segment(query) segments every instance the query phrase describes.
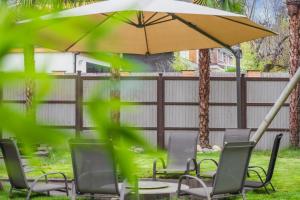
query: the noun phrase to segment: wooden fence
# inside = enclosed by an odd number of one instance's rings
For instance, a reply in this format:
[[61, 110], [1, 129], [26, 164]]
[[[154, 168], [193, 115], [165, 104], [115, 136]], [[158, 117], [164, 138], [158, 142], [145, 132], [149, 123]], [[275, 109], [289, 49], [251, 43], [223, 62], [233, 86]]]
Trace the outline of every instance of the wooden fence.
[[[121, 100], [127, 105], [121, 107], [121, 122], [126, 122], [139, 129], [146, 139], [153, 144], [162, 147], [166, 145], [170, 134], [180, 132], [183, 134], [187, 134], [198, 131], [199, 124], [198, 113], [198, 77], [189, 77], [165, 73], [166, 74], [154, 74], [132, 75], [121, 78]], [[102, 94], [108, 98], [110, 94], [109, 80], [109, 76], [103, 75], [78, 75], [64, 75], [54, 76], [52, 92], [41, 102], [37, 114], [37, 119], [45, 125], [62, 129], [68, 129], [73, 134], [94, 135], [93, 124], [89, 121], [86, 110], [86, 103], [93, 90], [100, 85]], [[211, 77], [210, 109], [210, 143], [222, 146], [223, 133], [226, 128], [233, 128], [237, 127], [236, 90], [236, 85], [235, 78], [231, 75], [218, 74]], [[261, 121], [275, 101], [288, 81], [288, 77], [268, 77], [252, 78], [242, 76], [242, 82], [243, 92], [242, 97], [243, 117], [242, 121], [244, 127], [251, 128], [255, 131]], [[288, 101], [281, 109], [257, 147], [259, 149], [270, 149], [276, 134], [282, 132], [284, 135], [282, 143], [282, 147], [286, 147], [289, 145], [288, 124]], [[13, 86], [2, 88], [3, 103], [25, 112], [25, 104], [24, 81], [20, 81]]]

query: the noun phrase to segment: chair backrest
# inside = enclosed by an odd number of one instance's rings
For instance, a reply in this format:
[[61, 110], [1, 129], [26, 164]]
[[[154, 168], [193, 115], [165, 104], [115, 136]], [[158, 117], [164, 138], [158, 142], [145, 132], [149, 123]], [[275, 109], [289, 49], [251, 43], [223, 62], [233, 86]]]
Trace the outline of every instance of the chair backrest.
[[96, 140], [70, 140], [70, 144], [75, 185], [76, 193], [81, 194], [87, 193], [94, 194], [119, 194], [117, 177], [115, 164], [113, 156], [109, 150], [107, 145]]
[[253, 142], [238, 142], [236, 143], [229, 143], [225, 144], [220, 157], [219, 164], [214, 181], [212, 195], [225, 194], [229, 193], [232, 194], [237, 194], [242, 192], [246, 174], [254, 144]]
[[13, 140], [7, 139], [0, 139], [0, 144], [5, 164], [9, 179], [10, 183], [13, 188], [20, 189], [27, 189], [28, 187], [27, 179], [26, 178], [22, 164], [21, 158], [16, 144]]
[[224, 134], [223, 143], [223, 144], [227, 143], [236, 142], [248, 142], [250, 138], [251, 129], [226, 129]]
[[[196, 132], [194, 133], [190, 133], [186, 134], [180, 133], [174, 133], [170, 134], [169, 138], [168, 149], [168, 161], [167, 163], [168, 167], [185, 170], [186, 168], [187, 163], [187, 159], [192, 158], [196, 159], [197, 149], [198, 137], [198, 133]], [[191, 165], [191, 169], [192, 168], [196, 166]]]
[[267, 182], [271, 181], [273, 174], [275, 166], [275, 164], [276, 162], [279, 149], [281, 140], [283, 136], [282, 132], [281, 134], [276, 135], [273, 146], [271, 155], [268, 169], [266, 178], [266, 182]]

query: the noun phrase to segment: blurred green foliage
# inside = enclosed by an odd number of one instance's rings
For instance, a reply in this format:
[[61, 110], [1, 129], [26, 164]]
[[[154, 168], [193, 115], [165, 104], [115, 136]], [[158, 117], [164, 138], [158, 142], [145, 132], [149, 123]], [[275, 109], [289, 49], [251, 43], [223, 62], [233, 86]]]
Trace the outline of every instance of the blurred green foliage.
[[[9, 7], [5, 4], [0, 4], [0, 63], [5, 55], [17, 48], [21, 49], [38, 44], [42, 40], [51, 47], [55, 48], [55, 45], [64, 40], [68, 40], [71, 35], [88, 27], [90, 21], [79, 18], [64, 19], [65, 23], [61, 25], [57, 23], [60, 19], [42, 20], [39, 16], [50, 11], [60, 9], [64, 7], [71, 7], [84, 2], [66, 1], [40, 1], [24, 0], [19, 2], [21, 6], [13, 7]], [[40, 125], [36, 120], [36, 110], [39, 106], [38, 101], [43, 100], [51, 89], [51, 79], [46, 73], [35, 73], [29, 70], [25, 72], [5, 72], [0, 73], [0, 87], [13, 85], [21, 79], [34, 81], [35, 85], [32, 100], [32, 113], [27, 115], [18, 110], [3, 103], [0, 104], [0, 129], [9, 133], [27, 146], [30, 147], [34, 144], [39, 143], [48, 144], [55, 147], [59, 147], [66, 144], [69, 134], [63, 131], [45, 127]], [[155, 153], [153, 147], [145, 142], [140, 133], [134, 129], [126, 128], [125, 124], [120, 125], [111, 119], [110, 114], [114, 110], [119, 111], [121, 104], [120, 99], [108, 99], [101, 96], [102, 90], [100, 85], [90, 98], [88, 106], [88, 114], [90, 119], [94, 124], [99, 138], [110, 144], [111, 149], [119, 166], [121, 175], [131, 184], [135, 181], [133, 174], [136, 168], [135, 161], [135, 153], [129, 149], [133, 146], [142, 146], [146, 152]], [[119, 55], [97, 52], [94, 41], [104, 39], [107, 33], [119, 24], [110, 23], [102, 29], [89, 34], [86, 44], [93, 58], [101, 60], [109, 63], [116, 68], [121, 68], [127, 71], [131, 71], [133, 67], [136, 67], [135, 63], [122, 59]], [[52, 32], [48, 35], [54, 37], [44, 38], [39, 34], [40, 29], [47, 26], [53, 26]], [[112, 89], [120, 87], [119, 83], [112, 81], [108, 87]], [[30, 63], [30, 67], [34, 70], [34, 63]], [[19, 21], [25, 19], [31, 19], [26, 21]], [[131, 13], [126, 13], [130, 18]], [[61, 5], [62, 2], [67, 4]], [[26, 149], [30, 152], [30, 148]]]
[[175, 71], [179, 72], [183, 70], [187, 70], [191, 68], [192, 66], [191, 61], [188, 60], [180, 56], [180, 52], [175, 52], [174, 54], [174, 58], [172, 63], [172, 67]]
[[257, 54], [251, 46], [251, 43], [247, 42], [248, 43], [243, 43], [242, 42], [241, 47], [243, 54], [243, 58], [242, 56], [241, 63], [242, 69], [246, 71], [249, 70], [257, 70], [262, 71], [264, 66], [266, 63], [266, 61], [259, 60]]

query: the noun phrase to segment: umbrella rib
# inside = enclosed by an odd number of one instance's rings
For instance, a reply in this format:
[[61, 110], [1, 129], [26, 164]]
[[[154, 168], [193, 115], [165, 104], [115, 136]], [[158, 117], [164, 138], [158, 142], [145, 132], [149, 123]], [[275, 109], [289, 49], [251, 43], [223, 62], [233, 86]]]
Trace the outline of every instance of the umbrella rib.
[[157, 12], [154, 12], [156, 13], [152, 13], [154, 14], [150, 16], [144, 23], [147, 24], [153, 17], [157, 15]]
[[[117, 14], [121, 17], [113, 16], [111, 17], [113, 18], [120, 21], [130, 25], [132, 25], [136, 27], [138, 25], [134, 23], [134, 22], [127, 18], [123, 16], [118, 13], [115, 14]], [[101, 14], [105, 16], [111, 16], [109, 15], [105, 14]]]
[[268, 32], [273, 34], [277, 34], [276, 33], [267, 29], [266, 29], [252, 25], [242, 22], [237, 21], [229, 18], [220, 16], [216, 16], [216, 17], [230, 21], [240, 24], [253, 28]]
[[94, 30], [105, 22], [109, 19], [109, 18], [114, 17], [112, 16], [116, 14], [114, 13], [110, 15], [107, 15], [107, 18], [106, 18], [91, 29], [85, 33], [80, 37], [73, 43], [68, 47], [64, 50], [67, 51], [75, 45], [80, 41], [86, 36]]
[[[167, 15], [164, 15], [166, 16], [163, 16], [148, 23], [143, 23], [147, 26], [148, 25], [156, 24], [160, 22], [160, 20], [164, 19], [171, 16]], [[162, 22], [164, 22], [163, 20]]]
[[175, 14], [171, 13], [168, 14], [173, 17], [175, 19], [176, 19], [182, 23], [186, 25], [196, 31], [200, 33], [210, 39], [224, 47], [230, 50], [231, 52], [232, 50], [232, 48], [227, 44], [216, 38], [203, 30], [194, 24], [180, 17]]
[[161, 21], [160, 21], [153, 23], [153, 22], [146, 24], [145, 25], [145, 26], [149, 26], [158, 24], [170, 21], [173, 21], [175, 19], [169, 19]]
[[[145, 39], [147, 51], [146, 54], [150, 54], [149, 50], [148, 39], [146, 28], [145, 23], [142, 24], [144, 24], [143, 29], [144, 29]], [[141, 16], [142, 14], [142, 19], [144, 23], [144, 15], [142, 12]]]

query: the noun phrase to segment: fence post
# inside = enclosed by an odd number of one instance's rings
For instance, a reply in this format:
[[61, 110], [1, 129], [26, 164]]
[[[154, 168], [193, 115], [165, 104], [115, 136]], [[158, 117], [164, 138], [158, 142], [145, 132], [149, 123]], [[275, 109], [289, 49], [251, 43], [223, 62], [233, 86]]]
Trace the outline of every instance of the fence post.
[[161, 73], [160, 72], [157, 81], [157, 143], [158, 147], [163, 148], [164, 148], [165, 144], [164, 124], [164, 83], [163, 74]]
[[241, 128], [247, 128], [247, 84], [245, 76], [245, 74], [241, 74]]
[[76, 109], [75, 113], [76, 113], [75, 121], [76, 137], [80, 137], [80, 134], [83, 129], [83, 83], [81, 75], [81, 71], [78, 71], [76, 77], [76, 97], [76, 104], [75, 109]]

